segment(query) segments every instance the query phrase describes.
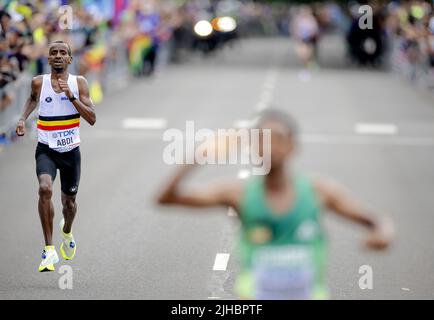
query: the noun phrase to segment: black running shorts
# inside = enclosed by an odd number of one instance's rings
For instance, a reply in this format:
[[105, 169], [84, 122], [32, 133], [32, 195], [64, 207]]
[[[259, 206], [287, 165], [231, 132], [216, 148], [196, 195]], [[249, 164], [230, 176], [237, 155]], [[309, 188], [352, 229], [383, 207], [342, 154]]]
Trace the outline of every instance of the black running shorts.
[[49, 174], [52, 178], [53, 183], [57, 173], [57, 169], [59, 169], [61, 182], [61, 191], [67, 195], [72, 196], [77, 194], [79, 185], [81, 170], [81, 155], [79, 147], [65, 153], [60, 153], [49, 148], [47, 144], [38, 143], [35, 154], [36, 164], [36, 172], [38, 177], [44, 174]]

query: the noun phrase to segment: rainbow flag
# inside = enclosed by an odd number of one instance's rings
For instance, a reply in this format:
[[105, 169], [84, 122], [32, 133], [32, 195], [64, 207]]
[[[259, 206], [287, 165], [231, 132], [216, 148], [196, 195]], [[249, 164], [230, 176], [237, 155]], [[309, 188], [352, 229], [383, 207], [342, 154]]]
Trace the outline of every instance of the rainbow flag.
[[129, 62], [131, 71], [136, 75], [143, 67], [143, 59], [150, 50], [152, 46], [152, 38], [148, 35], [144, 34], [140, 34], [132, 39], [129, 46]]
[[99, 71], [103, 68], [105, 59], [107, 54], [107, 50], [106, 46], [102, 43], [100, 43], [95, 45], [83, 55], [83, 58], [89, 66], [90, 69], [95, 71]]

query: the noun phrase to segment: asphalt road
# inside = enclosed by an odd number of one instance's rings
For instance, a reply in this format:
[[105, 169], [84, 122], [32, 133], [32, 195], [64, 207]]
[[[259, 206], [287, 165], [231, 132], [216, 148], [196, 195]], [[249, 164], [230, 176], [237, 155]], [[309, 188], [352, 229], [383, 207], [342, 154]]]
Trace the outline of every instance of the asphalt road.
[[[185, 128], [185, 120], [194, 120], [197, 128], [227, 128], [237, 121], [250, 119], [256, 110], [270, 104], [291, 112], [300, 122], [303, 135], [297, 166], [308, 172], [328, 175], [347, 186], [355, 196], [371, 208], [388, 213], [396, 222], [397, 238], [390, 251], [379, 253], [366, 251], [361, 245], [365, 230], [324, 212], [330, 242], [329, 282], [332, 299], [434, 299], [434, 211], [434, 169], [434, 97], [427, 92], [410, 87], [401, 77], [380, 71], [345, 68], [342, 45], [334, 38], [322, 42], [320, 54], [321, 67], [308, 77], [301, 75], [290, 42], [284, 39], [250, 39], [209, 59], [193, 58], [187, 63], [170, 66], [155, 79], [130, 82], [127, 87], [112, 91], [97, 109], [98, 121], [95, 127], [82, 126], [82, 177], [78, 199], [79, 209], [74, 229], [78, 249], [76, 259], [71, 263], [61, 262], [58, 266], [71, 265], [73, 273], [73, 290], [60, 290], [58, 283], [61, 276], [58, 272], [41, 274], [37, 272], [43, 241], [37, 209], [37, 186], [34, 157], [35, 142], [34, 133], [0, 152], [0, 299], [233, 299], [232, 286], [237, 267], [234, 246], [238, 225], [235, 217], [228, 217], [228, 209], [196, 210], [157, 207], [154, 198], [162, 184], [175, 169], [162, 161], [165, 144], [161, 138], [165, 128]], [[196, 183], [226, 175], [236, 177], [242, 166], [202, 167], [191, 181]], [[129, 119], [162, 119], [164, 128], [127, 129], [124, 120]], [[367, 264], [373, 269], [373, 290], [359, 289], [359, 268]], [[60, 244], [58, 223], [61, 218], [59, 178], [55, 184], [55, 243]], [[213, 270], [217, 254], [230, 254], [223, 271]], [[359, 124], [378, 124], [373, 129]]]

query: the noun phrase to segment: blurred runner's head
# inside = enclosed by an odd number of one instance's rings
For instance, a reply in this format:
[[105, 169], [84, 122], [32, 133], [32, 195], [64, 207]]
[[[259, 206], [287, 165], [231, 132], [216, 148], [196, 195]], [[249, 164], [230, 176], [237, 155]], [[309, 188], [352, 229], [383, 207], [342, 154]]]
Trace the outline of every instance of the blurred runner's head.
[[55, 41], [50, 44], [49, 49], [48, 62], [52, 69], [58, 73], [61, 73], [67, 70], [68, 66], [72, 63], [72, 53], [71, 48], [68, 43], [60, 40], [59, 41]]
[[[263, 111], [259, 114], [258, 127], [261, 131], [265, 129], [271, 129], [271, 143], [270, 147], [271, 157], [271, 169], [282, 166], [287, 160], [291, 158], [295, 150], [298, 130], [298, 126], [294, 118], [293, 118], [286, 112], [275, 109], [268, 109]], [[263, 145], [261, 137], [260, 150], [260, 154], [263, 155]]]

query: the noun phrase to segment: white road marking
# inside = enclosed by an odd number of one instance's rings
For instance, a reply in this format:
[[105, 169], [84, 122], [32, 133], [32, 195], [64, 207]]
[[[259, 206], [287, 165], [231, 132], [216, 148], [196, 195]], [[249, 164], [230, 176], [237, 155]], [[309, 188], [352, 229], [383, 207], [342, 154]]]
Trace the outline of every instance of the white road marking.
[[408, 288], [400, 288], [404, 291], [410, 291], [410, 289]]
[[214, 271], [226, 271], [230, 256], [230, 254], [226, 253], [218, 253], [216, 256], [213, 268]]
[[381, 138], [373, 136], [369, 137], [369, 136], [341, 135], [317, 134], [304, 134], [299, 137], [303, 143], [312, 144], [332, 144], [343, 145], [347, 144], [352, 145], [386, 145], [409, 146], [413, 146], [430, 147], [434, 146], [434, 138], [424, 137], [414, 137], [404, 136], [398, 137], [398, 136]]
[[246, 169], [243, 169], [239, 171], [237, 176], [238, 178], [239, 179], [244, 180], [250, 177], [251, 173], [250, 170]]
[[275, 85], [277, 81], [278, 72], [276, 68], [270, 68], [267, 73], [265, 79], [262, 90], [260, 96], [260, 98], [256, 106], [256, 111], [260, 112], [261, 111], [269, 107], [273, 99], [274, 89], [275, 89]]
[[122, 127], [125, 129], [165, 129], [167, 126], [167, 120], [162, 118], [125, 118], [122, 123]]
[[[384, 145], [416, 147], [434, 147], [434, 137], [406, 136], [370, 136], [366, 135], [314, 134], [302, 134], [300, 137], [302, 143], [311, 144], [354, 145]], [[162, 135], [160, 131], [146, 130], [140, 130], [133, 134], [129, 130], [121, 131], [117, 129], [93, 129], [82, 133], [85, 139], [100, 139], [141, 140], [162, 141]]]
[[133, 134], [130, 130], [125, 130], [125, 131], [117, 129], [95, 129], [91, 130], [85, 134], [86, 138], [107, 139], [117, 139], [126, 140], [124, 139], [133, 140], [145, 140], [162, 141], [162, 136], [161, 132], [152, 130], [139, 130]]
[[266, 79], [270, 81], [275, 81], [277, 77], [278, 73], [277, 69], [273, 67], [269, 69], [266, 75]]
[[252, 125], [252, 121], [250, 120], [239, 120], [234, 123], [234, 127], [237, 128], [241, 129], [244, 128], [250, 128]]
[[208, 299], [213, 300], [218, 300], [222, 298], [220, 297], [208, 297]]
[[266, 103], [270, 103], [272, 101], [273, 91], [271, 90], [264, 90], [261, 95], [260, 101], [262, 101]]
[[257, 116], [256, 118], [250, 119], [244, 119], [235, 121], [233, 126], [238, 129], [248, 128], [252, 128], [254, 126], [258, 123], [259, 119]]
[[395, 135], [398, 133], [398, 129], [396, 125], [392, 124], [376, 123], [357, 123], [355, 126], [355, 132], [358, 134], [367, 134], [388, 135]]
[[[260, 112], [261, 111], [269, 107], [273, 99], [274, 90], [277, 79], [278, 72], [275, 68], [271, 68], [267, 73], [266, 78], [264, 82], [259, 101], [256, 106], [256, 111]], [[216, 256], [213, 268], [214, 271], [226, 271], [228, 262], [231, 254], [223, 253], [218, 253]], [[242, 120], [235, 122], [234, 127], [239, 128], [247, 128], [251, 127], [257, 122], [257, 118], [253, 120]], [[241, 169], [237, 175], [238, 179], [245, 179], [249, 178], [251, 174], [250, 170], [246, 169]], [[228, 212], [228, 216], [233, 217], [237, 216], [237, 214], [233, 208], [229, 207]], [[220, 299], [217, 297], [208, 297], [208, 299]], [[243, 152], [248, 152], [251, 150], [243, 150]]]
[[259, 101], [256, 106], [256, 110], [259, 112], [267, 108], [269, 107], [267, 106], [269, 106], [267, 102], [261, 101]]
[[275, 86], [275, 81], [269, 80], [265, 82], [264, 87], [265, 90], [273, 90]]

